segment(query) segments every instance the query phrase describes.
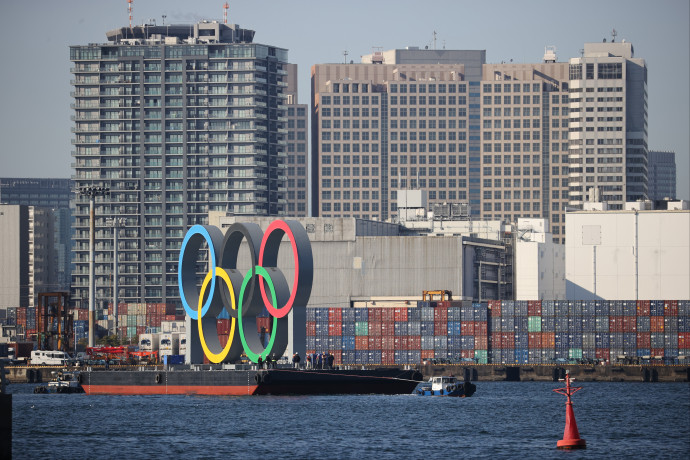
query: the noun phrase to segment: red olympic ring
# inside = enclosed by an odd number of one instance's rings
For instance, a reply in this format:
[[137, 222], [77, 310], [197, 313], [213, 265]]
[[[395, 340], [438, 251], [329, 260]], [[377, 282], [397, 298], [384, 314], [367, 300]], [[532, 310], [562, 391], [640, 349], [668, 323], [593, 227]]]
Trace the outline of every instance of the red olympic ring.
[[[282, 231], [289, 238], [291, 245], [295, 264], [293, 286], [290, 297], [284, 306], [279, 308], [273, 306], [266, 293], [263, 281], [260, 284], [260, 288], [262, 297], [264, 304], [271, 315], [277, 318], [281, 318], [287, 315], [293, 306], [297, 294], [299, 283], [299, 263], [298, 250], [293, 232], [285, 221], [281, 220], [274, 220], [268, 227], [261, 242], [260, 251], [258, 262], [258, 266], [263, 266], [266, 244], [274, 230]], [[278, 237], [282, 239], [282, 233]]]

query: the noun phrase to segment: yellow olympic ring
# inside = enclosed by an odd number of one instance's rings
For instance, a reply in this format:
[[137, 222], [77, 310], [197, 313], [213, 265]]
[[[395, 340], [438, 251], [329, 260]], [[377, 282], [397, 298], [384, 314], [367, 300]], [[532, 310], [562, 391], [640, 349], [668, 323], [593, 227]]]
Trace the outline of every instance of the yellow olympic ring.
[[[200, 342], [203, 349], [204, 353], [212, 363], [220, 363], [225, 359], [229, 352], [234, 339], [236, 320], [233, 316], [227, 343], [221, 352], [217, 354], [211, 352], [206, 343], [204, 336], [202, 322], [202, 313], [204, 293], [208, 284], [213, 277], [213, 272], [209, 271], [204, 279], [199, 296], [197, 320]], [[228, 288], [230, 294], [232, 309], [236, 310], [237, 308], [233, 286], [228, 274], [222, 267], [216, 267], [216, 276], [220, 276], [225, 282]]]

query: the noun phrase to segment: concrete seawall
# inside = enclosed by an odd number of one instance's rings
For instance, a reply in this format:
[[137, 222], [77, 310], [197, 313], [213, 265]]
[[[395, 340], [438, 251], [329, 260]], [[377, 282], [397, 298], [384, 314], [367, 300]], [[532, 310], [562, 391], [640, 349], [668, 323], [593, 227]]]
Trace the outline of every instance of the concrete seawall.
[[522, 365], [518, 366], [502, 365], [473, 365], [469, 366], [457, 365], [429, 365], [421, 365], [419, 369], [426, 379], [433, 376], [453, 374], [457, 377], [478, 381], [557, 381], [565, 376], [566, 368], [570, 373], [571, 377], [579, 381], [628, 382], [690, 382], [690, 366], [651, 366], [629, 365], [620, 366], [564, 365]]

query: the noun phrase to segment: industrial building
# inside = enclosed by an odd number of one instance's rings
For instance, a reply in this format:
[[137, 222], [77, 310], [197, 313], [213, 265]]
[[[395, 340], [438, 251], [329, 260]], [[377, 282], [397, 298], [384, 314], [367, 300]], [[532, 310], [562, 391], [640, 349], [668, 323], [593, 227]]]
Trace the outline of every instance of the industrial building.
[[639, 300], [690, 299], [690, 207], [687, 201], [669, 202], [666, 210], [654, 210], [650, 201], [626, 203], [624, 210], [610, 210], [606, 203], [586, 203], [584, 210], [567, 212], [566, 224], [569, 237], [566, 243], [566, 299], [591, 300]]

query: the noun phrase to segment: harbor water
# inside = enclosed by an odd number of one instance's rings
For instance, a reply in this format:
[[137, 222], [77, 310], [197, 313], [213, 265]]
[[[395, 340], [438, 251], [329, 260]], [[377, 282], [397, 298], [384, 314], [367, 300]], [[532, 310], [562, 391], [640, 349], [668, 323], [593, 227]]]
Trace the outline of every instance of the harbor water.
[[565, 398], [550, 391], [564, 385], [550, 382], [478, 382], [475, 396], [463, 399], [434, 397], [365, 395], [361, 396], [250, 397], [36, 395], [31, 384], [10, 385], [9, 389], [13, 394], [13, 459], [55, 458], [212, 458], [235, 459], [257, 458], [344, 459], [493, 458], [635, 458], [642, 454], [651, 458], [683, 459], [690, 450], [690, 386], [686, 383], [582, 383], [583, 389], [573, 397], [575, 415], [581, 436], [588, 442], [585, 451], [565, 452], [556, 450], [556, 442], [562, 438], [565, 421]]

